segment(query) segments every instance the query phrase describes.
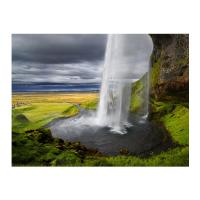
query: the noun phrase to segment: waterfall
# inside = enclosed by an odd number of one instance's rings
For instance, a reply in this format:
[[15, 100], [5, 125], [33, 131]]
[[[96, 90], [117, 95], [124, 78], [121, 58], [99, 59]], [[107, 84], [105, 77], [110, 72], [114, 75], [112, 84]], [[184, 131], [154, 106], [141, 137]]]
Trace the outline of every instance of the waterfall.
[[[126, 126], [129, 126], [128, 117], [132, 84], [134, 81], [140, 79], [143, 75], [149, 71], [149, 62], [150, 58], [153, 48], [153, 44], [151, 39], [149, 35], [141, 34], [114, 34], [108, 36], [107, 43], [103, 73], [100, 95], [100, 99], [97, 114], [97, 123], [102, 126], [106, 126], [111, 127], [111, 130], [121, 133], [126, 133]], [[148, 110], [148, 102], [146, 102], [146, 110]], [[145, 85], [148, 85], [148, 80]]]

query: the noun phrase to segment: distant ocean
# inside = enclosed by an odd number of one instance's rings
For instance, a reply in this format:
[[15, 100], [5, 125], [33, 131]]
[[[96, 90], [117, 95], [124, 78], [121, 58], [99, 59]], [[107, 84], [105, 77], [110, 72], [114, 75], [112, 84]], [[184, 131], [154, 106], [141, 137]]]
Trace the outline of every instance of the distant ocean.
[[86, 92], [99, 91], [100, 89], [100, 84], [52, 84], [46, 83], [44, 84], [12, 84], [12, 91], [15, 92]]

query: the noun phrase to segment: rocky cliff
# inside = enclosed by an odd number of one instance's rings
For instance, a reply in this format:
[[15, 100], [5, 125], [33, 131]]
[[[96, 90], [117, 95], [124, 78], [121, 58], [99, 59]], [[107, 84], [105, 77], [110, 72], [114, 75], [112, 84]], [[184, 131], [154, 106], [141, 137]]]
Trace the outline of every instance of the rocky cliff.
[[154, 50], [152, 56], [151, 84], [151, 96], [157, 100], [169, 100], [188, 101], [189, 97], [189, 91], [188, 93], [189, 87], [189, 35], [185, 34], [150, 34], [153, 40], [154, 46]]
[[[149, 100], [150, 115], [149, 116], [151, 120], [155, 120], [163, 124], [163, 125], [172, 137], [173, 141], [179, 145], [189, 145], [189, 35], [185, 34], [151, 34], [152, 39], [154, 44], [154, 48], [151, 59], [150, 82], [150, 102]], [[142, 79], [133, 84], [132, 91], [131, 101], [131, 105], [130, 109], [132, 112], [136, 112], [140, 113], [140, 111], [144, 106], [144, 102], [142, 96], [144, 88], [144, 82], [142, 77]]]
[[166, 129], [172, 137], [173, 141], [179, 145], [189, 145], [189, 35], [185, 34], [166, 34], [160, 35], [154, 34], [156, 35], [151, 35], [154, 45], [154, 50], [152, 56], [152, 66], [150, 74], [151, 95], [150, 108], [151, 118], [160, 121], [164, 125]]

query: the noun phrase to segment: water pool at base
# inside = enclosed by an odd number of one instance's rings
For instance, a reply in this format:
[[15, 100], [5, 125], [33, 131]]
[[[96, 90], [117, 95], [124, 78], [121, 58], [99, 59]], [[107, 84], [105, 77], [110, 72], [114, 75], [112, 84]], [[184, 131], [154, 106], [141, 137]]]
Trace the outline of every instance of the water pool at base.
[[[152, 153], [163, 150], [167, 148], [171, 145], [171, 141], [168, 135], [164, 129], [156, 124], [147, 120], [145, 120], [140, 117], [133, 114], [129, 115], [129, 120], [132, 125], [126, 128], [127, 134], [120, 134], [112, 131], [112, 129], [108, 127], [101, 127], [93, 124], [92, 121], [96, 119], [91, 117], [91, 112], [84, 111], [76, 117], [61, 119], [56, 120], [48, 125], [52, 132], [53, 137], [60, 138], [64, 140], [74, 141], [78, 141], [85, 145], [88, 148], [92, 148], [96, 149], [102, 153], [108, 155], [118, 155], [120, 152], [120, 150], [127, 149], [130, 154], [139, 155]], [[83, 117], [86, 122], [83, 123]], [[89, 120], [87, 124], [87, 120]]]

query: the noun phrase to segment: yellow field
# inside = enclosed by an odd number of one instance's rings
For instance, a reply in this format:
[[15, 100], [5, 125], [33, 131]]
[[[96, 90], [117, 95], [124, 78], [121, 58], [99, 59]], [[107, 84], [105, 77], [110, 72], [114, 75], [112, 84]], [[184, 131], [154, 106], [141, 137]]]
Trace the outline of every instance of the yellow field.
[[18, 93], [12, 95], [12, 130], [19, 132], [26, 131], [26, 130], [39, 128], [47, 124], [56, 118], [73, 116], [77, 114], [79, 110], [76, 104], [79, 104], [82, 108], [89, 109], [96, 109], [97, 104], [98, 100], [98, 93]]
[[29, 104], [36, 103], [64, 103], [83, 104], [89, 102], [97, 101], [99, 97], [99, 93], [80, 93], [82, 92], [76, 93], [67, 93], [61, 92], [63, 93], [16, 93], [12, 95], [12, 103], [13, 107], [16, 107]]

